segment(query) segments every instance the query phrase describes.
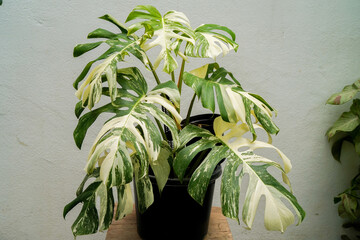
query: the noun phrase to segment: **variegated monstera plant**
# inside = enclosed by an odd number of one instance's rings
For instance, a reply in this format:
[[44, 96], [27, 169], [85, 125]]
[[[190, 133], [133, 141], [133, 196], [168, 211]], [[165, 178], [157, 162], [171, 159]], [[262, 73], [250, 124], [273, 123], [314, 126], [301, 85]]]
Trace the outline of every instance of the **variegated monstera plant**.
[[[201, 204], [205, 194], [209, 180], [217, 164], [225, 158], [223, 173], [221, 181], [221, 201], [223, 215], [239, 221], [239, 200], [241, 182], [244, 175], [248, 174], [249, 180], [242, 212], [242, 218], [246, 225], [251, 228], [260, 198], [264, 195], [266, 199], [265, 214], [265, 225], [268, 230], [277, 230], [282, 232], [296, 220], [293, 211], [297, 216], [299, 224], [304, 218], [305, 213], [293, 195], [287, 175], [291, 168], [290, 160], [277, 148], [271, 144], [271, 134], [276, 134], [279, 130], [272, 120], [274, 110], [261, 96], [246, 92], [232, 74], [216, 63], [208, 64], [189, 72], [185, 72], [185, 64], [192, 58], [215, 58], [238, 48], [234, 33], [226, 27], [213, 24], [205, 24], [193, 29], [187, 17], [182, 12], [170, 11], [163, 15], [153, 6], [136, 6], [127, 18], [125, 22], [138, 21], [127, 27], [108, 14], [100, 18], [116, 25], [120, 33], [115, 33], [99, 28], [89, 34], [87, 38], [104, 40], [77, 45], [74, 50], [74, 56], [77, 57], [103, 44], [107, 45], [108, 49], [96, 59], [88, 63], [75, 82], [76, 95], [80, 100], [76, 106], [75, 112], [79, 120], [73, 136], [79, 149], [87, 131], [101, 113], [107, 112], [114, 114], [104, 125], [96, 138], [90, 151], [85, 169], [87, 174], [77, 191], [76, 198], [65, 207], [64, 216], [79, 203], [83, 204], [79, 215], [72, 226], [74, 236], [106, 230], [111, 223], [114, 215], [116, 219], [120, 219], [133, 210], [133, 201], [129, 183], [135, 180], [140, 211], [144, 211], [153, 203], [153, 191], [148, 175], [150, 167], [154, 173], [160, 190], [163, 188], [172, 170], [181, 181], [189, 165], [198, 152], [208, 149], [212, 150], [192, 174], [188, 189], [189, 194]], [[193, 98], [188, 109], [187, 118], [191, 115], [191, 110], [196, 97], [201, 100], [202, 106], [214, 112], [217, 104], [221, 116], [215, 119], [213, 126], [215, 134], [192, 124], [181, 124], [180, 107], [180, 98], [183, 83], [194, 89]], [[137, 67], [123, 67], [126, 57], [135, 57], [145, 66], [143, 70], [152, 72], [153, 79], [145, 79]], [[255, 150], [261, 148], [270, 148], [275, 150], [283, 161], [281, 164], [256, 154]], [[172, 80], [162, 82], [155, 71], [162, 62], [162, 70], [170, 75]], [[282, 174], [282, 181], [289, 187], [285, 187], [268, 172], [269, 167], [276, 169]], [[154, 62], [150, 61], [147, 51], [155, 47], [160, 50]], [[173, 143], [170, 147], [163, 129], [164, 125], [170, 130]], [[265, 142], [257, 139], [257, 131], [266, 131], [268, 138]], [[95, 108], [101, 97], [108, 97], [109, 103], [103, 106]], [[157, 86], [149, 91], [147, 81], [156, 81]], [[115, 199], [118, 205], [116, 212], [113, 212]], [[193, 138], [201, 138], [194, 143], [188, 144]], [[94, 181], [84, 187], [89, 178]], [[176, 58], [182, 59], [180, 68]], [[179, 69], [179, 75], [175, 79], [175, 72]], [[95, 62], [100, 62], [97, 66], [93, 67]], [[90, 110], [83, 114], [85, 108]], [[287, 207], [292, 206], [293, 212]]]

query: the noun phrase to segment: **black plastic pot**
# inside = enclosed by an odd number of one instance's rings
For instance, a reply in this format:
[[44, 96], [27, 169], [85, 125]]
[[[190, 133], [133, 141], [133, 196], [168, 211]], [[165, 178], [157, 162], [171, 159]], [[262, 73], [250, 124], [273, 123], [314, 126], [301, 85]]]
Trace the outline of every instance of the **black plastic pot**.
[[[187, 179], [181, 184], [178, 179], [169, 179], [160, 196], [154, 175], [150, 177], [153, 186], [154, 198], [154, 202], [142, 215], [136, 210], [137, 222], [137, 230], [140, 237], [145, 240], [202, 240], [207, 233], [212, 205], [213, 194], [215, 185], [215, 181], [221, 174], [221, 167], [219, 164], [215, 170], [210, 181], [204, 201], [202, 206], [195, 201], [187, 192], [187, 184], [190, 179]], [[137, 208], [137, 201], [135, 197], [136, 206]]]
[[[150, 174], [150, 179], [152, 183], [154, 195], [154, 202], [142, 215], [137, 209], [137, 200], [135, 196], [137, 223], [137, 230], [140, 237], [145, 240], [202, 240], [208, 232], [208, 228], [212, 204], [213, 194], [215, 185], [215, 181], [221, 174], [221, 166], [218, 164], [213, 173], [202, 206], [198, 203], [189, 195], [187, 191], [189, 179], [184, 179], [183, 184], [176, 178], [169, 178], [166, 185], [163, 190], [160, 196], [155, 177]], [[213, 119], [218, 115], [208, 114], [193, 117], [189, 120], [193, 124], [201, 124], [202, 127], [212, 131], [212, 127]]]

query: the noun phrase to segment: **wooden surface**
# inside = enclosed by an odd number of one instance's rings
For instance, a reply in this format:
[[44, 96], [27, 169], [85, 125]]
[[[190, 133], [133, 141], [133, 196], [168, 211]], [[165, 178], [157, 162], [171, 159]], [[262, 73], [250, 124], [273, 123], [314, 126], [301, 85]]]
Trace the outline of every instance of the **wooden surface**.
[[[107, 232], [106, 240], [141, 240], [137, 233], [136, 226], [136, 215], [134, 210], [133, 213], [128, 215], [123, 219], [119, 221], [113, 221]], [[228, 223], [226, 219], [221, 212], [221, 208], [217, 207], [212, 207], [212, 211], [211, 213], [208, 233], [204, 239], [205, 240], [233, 240], [232, 235], [230, 231]]]

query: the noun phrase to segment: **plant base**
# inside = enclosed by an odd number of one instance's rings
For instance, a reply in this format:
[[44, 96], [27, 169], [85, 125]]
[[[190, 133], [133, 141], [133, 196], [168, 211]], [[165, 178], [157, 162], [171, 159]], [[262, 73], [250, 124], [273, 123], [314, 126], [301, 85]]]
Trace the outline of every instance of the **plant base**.
[[213, 174], [202, 206], [195, 201], [187, 192], [187, 184], [189, 179], [185, 180], [182, 185], [178, 179], [169, 179], [160, 197], [155, 178], [151, 177], [154, 195], [154, 203], [141, 215], [137, 210], [137, 200], [135, 199], [136, 204], [137, 230], [140, 237], [145, 240], [196, 240], [202, 240], [208, 232], [208, 228], [212, 204], [213, 194], [215, 185], [215, 181], [221, 174], [221, 166], [218, 165]]

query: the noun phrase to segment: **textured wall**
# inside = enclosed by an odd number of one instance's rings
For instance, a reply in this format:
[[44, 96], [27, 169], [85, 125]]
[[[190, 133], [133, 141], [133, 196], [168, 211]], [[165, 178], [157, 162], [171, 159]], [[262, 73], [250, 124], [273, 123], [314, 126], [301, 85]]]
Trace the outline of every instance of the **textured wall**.
[[[229, 222], [235, 239], [338, 239], [341, 232], [341, 223], [331, 198], [346, 187], [357, 167], [355, 154], [345, 156], [343, 166], [332, 160], [324, 133], [330, 125], [347, 106], [335, 108], [324, 104], [331, 93], [341, 90], [343, 85], [351, 83], [360, 77], [360, 4], [359, 0], [347, 1], [322, 0], [318, 1], [256, 1], [252, 0], [204, 1], [178, 1], [160, 1], [155, 4], [163, 12], [172, 9], [185, 12], [194, 26], [204, 23], [216, 23], [229, 26], [237, 35], [237, 41], [240, 45], [238, 53], [217, 61], [236, 75], [246, 90], [260, 94], [280, 111], [276, 121], [281, 130], [273, 143], [284, 151], [293, 162], [293, 170], [290, 175], [295, 193], [307, 213], [305, 221], [299, 227], [291, 226], [285, 234], [264, 231], [263, 223], [263, 206], [262, 202], [252, 231], [248, 231], [233, 221]], [[0, 153], [0, 240], [23, 239], [72, 239], [70, 227], [76, 215], [73, 211], [65, 222], [62, 218], [62, 207], [73, 198], [75, 190], [83, 175], [82, 171], [89, 147], [100, 125], [95, 125], [90, 131], [83, 147], [84, 151], [77, 150], [72, 138], [72, 132], [77, 123], [72, 111], [76, 100], [72, 86], [73, 81], [87, 62], [95, 56], [91, 53], [76, 60], [72, 58], [72, 49], [76, 43], [86, 42], [85, 35], [99, 26], [110, 26], [96, 18], [108, 12], [123, 22], [128, 12], [136, 5], [151, 1], [80, 0], [76, 1], [4, 0], [0, 10], [0, 77]], [[78, 239], [105, 239], [105, 234], [99, 234]], [[219, 205], [219, 195], [217, 191], [214, 199], [215, 205]], [[188, 101], [189, 95], [184, 97], [184, 102]]]

